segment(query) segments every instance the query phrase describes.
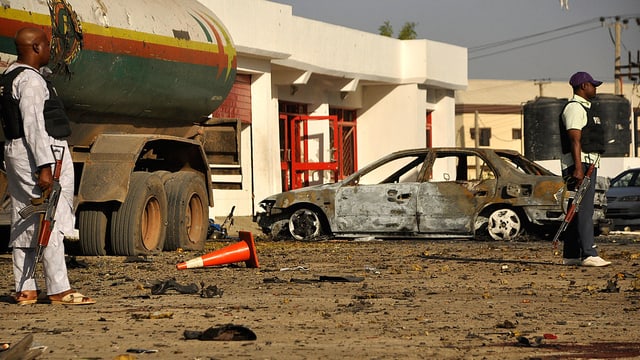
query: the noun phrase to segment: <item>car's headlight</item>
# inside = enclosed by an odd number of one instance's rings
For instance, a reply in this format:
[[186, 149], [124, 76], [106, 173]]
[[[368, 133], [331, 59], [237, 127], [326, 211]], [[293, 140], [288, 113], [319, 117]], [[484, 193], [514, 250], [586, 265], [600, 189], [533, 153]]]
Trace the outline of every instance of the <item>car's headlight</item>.
[[618, 198], [618, 201], [640, 201], [640, 195], [632, 195], [628, 196], [623, 196]]
[[276, 201], [274, 200], [264, 200], [260, 202], [259, 205], [266, 213], [270, 213]]

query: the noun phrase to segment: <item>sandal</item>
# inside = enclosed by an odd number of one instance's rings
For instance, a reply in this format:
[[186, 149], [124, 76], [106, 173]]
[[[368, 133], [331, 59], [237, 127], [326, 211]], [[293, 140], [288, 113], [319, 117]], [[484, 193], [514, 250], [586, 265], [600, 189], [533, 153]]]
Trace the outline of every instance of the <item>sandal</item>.
[[38, 297], [39, 291], [33, 290], [25, 290], [27, 291], [22, 291], [16, 294], [14, 297], [16, 304], [21, 305], [27, 305], [34, 304], [38, 302]]
[[75, 305], [86, 305], [95, 304], [96, 301], [78, 292], [72, 292], [65, 295], [60, 299], [56, 300], [50, 298], [50, 304]]

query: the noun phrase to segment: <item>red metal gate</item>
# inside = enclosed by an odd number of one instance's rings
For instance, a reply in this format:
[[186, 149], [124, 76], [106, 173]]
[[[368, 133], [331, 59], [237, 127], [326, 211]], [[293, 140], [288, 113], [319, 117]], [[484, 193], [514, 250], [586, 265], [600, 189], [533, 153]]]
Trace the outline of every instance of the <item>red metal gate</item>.
[[[288, 122], [284, 128], [284, 144], [284, 153], [281, 157], [281, 167], [283, 178], [283, 190], [295, 189], [310, 185], [311, 173], [315, 171], [321, 172], [330, 171], [334, 182], [338, 180], [342, 161], [341, 146], [339, 146], [339, 132], [337, 116], [316, 116], [298, 115], [290, 117], [281, 114], [280, 119]], [[313, 141], [322, 149], [322, 140], [325, 135], [329, 136], [330, 155], [328, 159], [321, 159], [328, 152], [319, 150], [319, 159], [312, 161], [309, 152], [309, 143]], [[309, 121], [328, 121], [328, 134], [322, 133], [312, 139], [309, 133]]]

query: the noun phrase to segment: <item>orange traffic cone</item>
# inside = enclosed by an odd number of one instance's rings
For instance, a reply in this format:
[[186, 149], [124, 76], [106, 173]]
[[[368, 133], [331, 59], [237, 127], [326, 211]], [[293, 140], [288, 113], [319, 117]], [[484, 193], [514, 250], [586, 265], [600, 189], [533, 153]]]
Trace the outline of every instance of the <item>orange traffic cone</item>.
[[251, 232], [241, 231], [240, 230], [239, 235], [241, 241], [204, 255], [178, 264], [176, 266], [178, 270], [194, 268], [215, 266], [244, 261], [247, 267], [254, 268], [258, 268], [259, 266], [254, 240]]

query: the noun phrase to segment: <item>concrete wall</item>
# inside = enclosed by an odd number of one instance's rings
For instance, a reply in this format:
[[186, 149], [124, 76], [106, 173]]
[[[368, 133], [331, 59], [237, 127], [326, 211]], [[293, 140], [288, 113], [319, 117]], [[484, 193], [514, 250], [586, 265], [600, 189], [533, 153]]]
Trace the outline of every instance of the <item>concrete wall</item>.
[[361, 167], [393, 151], [410, 148], [426, 146], [426, 111], [424, 107], [424, 97], [415, 85], [402, 85], [400, 86], [370, 86], [365, 91], [365, 98], [362, 110], [358, 113], [358, 163]]

